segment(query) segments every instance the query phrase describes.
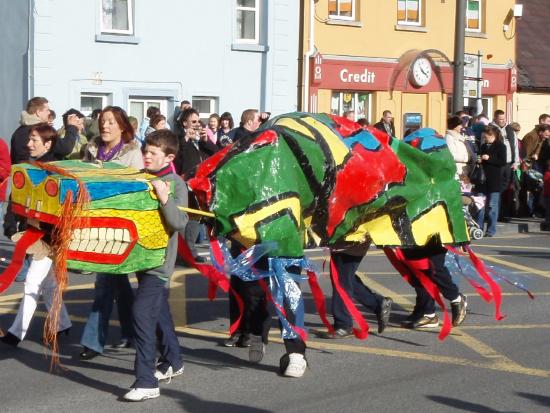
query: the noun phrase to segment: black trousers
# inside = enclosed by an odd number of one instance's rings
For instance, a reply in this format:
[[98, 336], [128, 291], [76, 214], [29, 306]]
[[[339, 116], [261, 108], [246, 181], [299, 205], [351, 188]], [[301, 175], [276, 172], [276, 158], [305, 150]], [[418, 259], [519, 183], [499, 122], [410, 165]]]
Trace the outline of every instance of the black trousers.
[[[267, 296], [259, 281], [243, 281], [235, 276], [231, 276], [231, 285], [237, 286], [238, 291], [244, 303], [244, 310], [243, 319], [240, 325], [241, 333], [249, 333], [262, 337], [264, 343], [268, 344], [268, 335], [272, 320], [272, 316], [269, 310]], [[300, 338], [284, 340], [285, 348], [287, 353], [298, 353], [305, 354], [306, 346], [305, 342]], [[239, 312], [236, 300], [231, 305], [231, 297], [230, 300], [230, 319], [233, 317], [232, 321], [237, 320]], [[264, 271], [268, 269], [268, 260], [265, 256], [256, 263], [257, 268]], [[295, 321], [294, 314], [286, 309], [287, 318], [292, 325]], [[232, 245], [231, 253], [235, 258], [240, 251], [236, 246]], [[290, 273], [300, 274], [300, 268], [291, 267], [287, 269]], [[268, 283], [267, 278], [264, 282]]]
[[[374, 313], [378, 312], [384, 297], [372, 291], [368, 286], [364, 285], [356, 274], [358, 268], [364, 256], [355, 256], [343, 253], [332, 252], [331, 257], [338, 272], [339, 280], [341, 286], [348, 294], [352, 298], [359, 302], [368, 309]], [[341, 297], [337, 292], [334, 283], [334, 276], [331, 271], [331, 281], [333, 288], [331, 307], [334, 320], [334, 329], [342, 328], [349, 329], [353, 326], [353, 320]]]
[[[411, 250], [403, 250], [405, 257], [410, 260], [428, 259], [430, 263], [430, 269], [421, 271], [436, 284], [444, 298], [450, 301], [455, 300], [459, 295], [459, 289], [453, 281], [450, 273], [445, 265], [446, 248], [440, 247], [428, 247]], [[431, 314], [435, 313], [435, 302], [416, 277], [412, 277], [411, 283], [416, 292], [416, 300], [414, 312], [418, 314]]]
[[165, 373], [171, 365], [174, 372], [182, 368], [183, 364], [181, 358], [179, 344], [174, 328], [174, 324], [171, 315], [168, 300], [168, 289], [165, 282], [156, 276], [141, 273], [137, 273], [138, 283], [138, 288], [136, 292], [133, 309], [133, 318], [135, 334], [135, 342], [136, 354], [134, 366], [136, 379], [132, 387], [141, 388], [158, 388], [158, 381], [154, 375], [156, 368], [156, 345], [158, 336], [160, 342], [161, 364], [158, 368]]

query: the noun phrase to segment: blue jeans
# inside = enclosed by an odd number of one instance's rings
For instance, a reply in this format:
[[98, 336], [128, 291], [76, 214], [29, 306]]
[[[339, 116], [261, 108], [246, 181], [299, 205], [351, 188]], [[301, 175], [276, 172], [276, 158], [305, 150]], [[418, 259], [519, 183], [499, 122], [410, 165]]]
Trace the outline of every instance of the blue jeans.
[[120, 323], [122, 338], [132, 339], [133, 335], [132, 320], [133, 292], [127, 275], [116, 275], [101, 273], [97, 273], [95, 285], [95, 296], [91, 311], [84, 329], [81, 341], [81, 345], [102, 354], [107, 339], [109, 326], [109, 321], [113, 306], [113, 301], [116, 300]]
[[482, 230], [485, 228], [484, 221], [485, 223], [485, 216], [487, 216], [487, 222], [488, 220], [487, 228], [485, 232], [486, 235], [491, 236], [495, 235], [496, 231], [496, 226], [498, 218], [499, 211], [500, 197], [500, 192], [493, 192], [491, 193], [486, 193], [485, 206], [479, 211], [478, 218], [478, 224]]

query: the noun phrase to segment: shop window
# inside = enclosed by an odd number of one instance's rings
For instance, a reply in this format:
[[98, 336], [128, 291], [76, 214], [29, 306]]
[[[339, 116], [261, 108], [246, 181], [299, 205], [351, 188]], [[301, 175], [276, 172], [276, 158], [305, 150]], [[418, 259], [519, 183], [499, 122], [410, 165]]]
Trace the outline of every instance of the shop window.
[[481, 32], [482, 27], [481, 26], [481, 21], [482, 3], [481, 5], [482, 0], [468, 0], [467, 4], [466, 23], [466, 31], [473, 32]]
[[329, 19], [342, 20], [349, 20], [354, 21], [356, 12], [355, 0], [329, 0], [328, 5], [328, 11]]
[[126, 35], [134, 35], [133, 12], [133, 0], [101, 0], [100, 4], [101, 10], [101, 33], [107, 34]]
[[167, 116], [167, 99], [161, 98], [156, 98], [135, 96], [131, 96], [128, 101], [128, 114], [138, 119], [138, 123], [141, 124], [142, 120], [146, 117], [147, 109], [150, 107], [158, 107], [163, 115]]
[[102, 109], [110, 104], [110, 94], [88, 93], [82, 93], [80, 97], [80, 110], [85, 116], [90, 116], [93, 111], [97, 109]]
[[397, 19], [398, 25], [407, 25], [422, 26], [422, 20], [423, 4], [422, 0], [398, 0]]
[[199, 117], [204, 121], [209, 118], [210, 114], [218, 112], [218, 97], [196, 96], [192, 96], [192, 107], [199, 112]]
[[[484, 114], [490, 119], [492, 119], [493, 109], [493, 97], [481, 97], [481, 106], [482, 107], [478, 108], [478, 98], [464, 98], [464, 103], [463, 110], [472, 116], [474, 116], [479, 113], [480, 114]], [[447, 106], [448, 104], [448, 109], [447, 114], [449, 117], [453, 115], [452, 110], [452, 95], [448, 95]]]
[[259, 44], [259, 0], [236, 0], [236, 42], [241, 43]]
[[342, 116], [345, 112], [352, 111], [354, 114], [354, 120], [356, 121], [362, 118], [366, 118], [369, 123], [371, 122], [371, 93], [367, 92], [359, 92], [333, 91], [331, 99], [331, 114]]

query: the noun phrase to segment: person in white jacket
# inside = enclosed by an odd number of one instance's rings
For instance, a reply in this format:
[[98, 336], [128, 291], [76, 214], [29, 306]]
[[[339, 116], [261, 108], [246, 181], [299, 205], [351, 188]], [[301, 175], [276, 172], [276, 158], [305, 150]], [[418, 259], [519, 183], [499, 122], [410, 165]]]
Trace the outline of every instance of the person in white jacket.
[[453, 116], [448, 119], [447, 124], [447, 129], [445, 137], [446, 143], [452, 155], [455, 162], [457, 171], [455, 177], [460, 181], [465, 181], [469, 174], [469, 161], [471, 156], [467, 146], [466, 137], [461, 134], [463, 126], [462, 123], [461, 118], [457, 116]]

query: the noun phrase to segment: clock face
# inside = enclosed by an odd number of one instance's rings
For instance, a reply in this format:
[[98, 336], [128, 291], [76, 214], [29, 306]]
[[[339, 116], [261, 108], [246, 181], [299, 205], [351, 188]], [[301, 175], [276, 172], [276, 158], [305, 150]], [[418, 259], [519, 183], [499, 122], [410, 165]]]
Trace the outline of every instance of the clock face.
[[425, 58], [419, 58], [414, 61], [412, 67], [411, 76], [411, 80], [414, 85], [421, 87], [426, 85], [430, 82], [432, 75], [432, 68], [431, 64], [429, 60]]

